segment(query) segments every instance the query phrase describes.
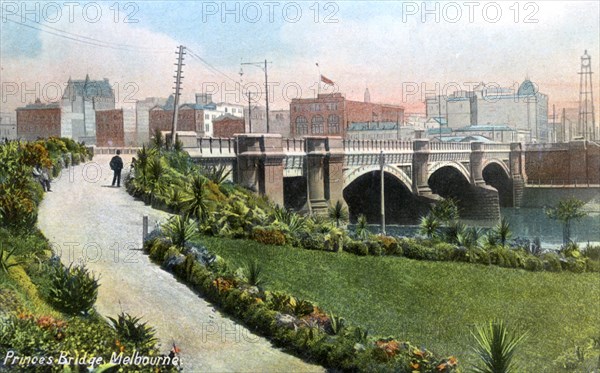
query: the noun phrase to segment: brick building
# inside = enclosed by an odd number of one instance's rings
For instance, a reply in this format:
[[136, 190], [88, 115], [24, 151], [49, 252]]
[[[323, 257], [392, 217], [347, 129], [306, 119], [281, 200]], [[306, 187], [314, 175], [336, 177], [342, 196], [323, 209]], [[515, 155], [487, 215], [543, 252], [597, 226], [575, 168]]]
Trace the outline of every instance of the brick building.
[[[181, 106], [180, 106], [178, 114], [177, 131], [192, 131], [199, 134], [203, 133], [204, 113], [202, 109], [198, 109], [192, 104], [186, 104]], [[166, 106], [156, 106], [150, 110], [149, 123], [149, 127], [150, 131], [149, 135], [151, 138], [153, 134], [157, 129], [161, 131], [171, 131], [173, 118], [173, 108]]]
[[125, 146], [124, 114], [122, 109], [116, 109], [114, 110], [106, 110], [96, 111], [95, 117], [96, 121], [96, 145], [99, 146], [121, 147]]
[[65, 135], [61, 131], [61, 109], [58, 103], [42, 104], [38, 98], [35, 103], [29, 104], [24, 107], [16, 109], [17, 119], [17, 137], [25, 140], [32, 141], [39, 138], [56, 137], [60, 137]]
[[352, 123], [377, 121], [402, 123], [404, 119], [404, 107], [396, 105], [347, 100], [340, 92], [331, 94], [319, 94], [317, 98], [301, 99], [293, 99], [290, 105], [290, 133], [294, 138], [309, 135], [333, 135], [346, 137], [347, 127]]
[[224, 114], [212, 120], [213, 126], [213, 136], [219, 138], [232, 138], [234, 134], [238, 134], [245, 133], [245, 123], [244, 118], [235, 116], [230, 114]]

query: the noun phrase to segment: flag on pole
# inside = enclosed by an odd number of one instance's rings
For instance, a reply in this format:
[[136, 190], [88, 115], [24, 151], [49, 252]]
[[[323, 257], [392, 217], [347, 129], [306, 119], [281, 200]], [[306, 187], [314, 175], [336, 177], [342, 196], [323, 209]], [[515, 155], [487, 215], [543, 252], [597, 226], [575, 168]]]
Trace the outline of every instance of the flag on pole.
[[322, 75], [320, 75], [321, 82], [325, 83], [325, 84], [333, 86], [334, 85], [336, 84], [333, 81]]

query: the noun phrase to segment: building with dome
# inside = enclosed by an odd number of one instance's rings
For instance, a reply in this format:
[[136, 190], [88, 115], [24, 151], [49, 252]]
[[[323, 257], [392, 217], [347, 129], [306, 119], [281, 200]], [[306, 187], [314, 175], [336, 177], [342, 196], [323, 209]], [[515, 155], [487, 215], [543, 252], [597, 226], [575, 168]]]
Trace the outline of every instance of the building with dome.
[[437, 96], [426, 100], [427, 118], [446, 118], [447, 127], [452, 131], [460, 130], [468, 127], [479, 126], [509, 128], [519, 134], [518, 141], [527, 142], [546, 142], [549, 137], [548, 120], [548, 95], [539, 92], [538, 86], [526, 78], [516, 89], [499, 87], [498, 85], [481, 83], [471, 91], [458, 91], [446, 96]]

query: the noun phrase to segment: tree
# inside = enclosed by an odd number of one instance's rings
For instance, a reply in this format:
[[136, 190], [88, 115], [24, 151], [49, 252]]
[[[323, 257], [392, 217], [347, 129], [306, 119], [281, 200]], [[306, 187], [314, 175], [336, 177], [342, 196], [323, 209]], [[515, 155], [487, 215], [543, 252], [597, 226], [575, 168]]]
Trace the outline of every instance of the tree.
[[349, 218], [348, 210], [347, 209], [342, 203], [339, 199], [335, 204], [335, 205], [329, 207], [329, 218], [335, 221], [336, 223], [336, 227], [340, 227], [340, 222], [347, 222]]
[[582, 210], [584, 202], [575, 198], [568, 198], [560, 201], [557, 206], [545, 210], [546, 215], [553, 220], [557, 220], [563, 223], [563, 243], [566, 244], [571, 241], [571, 222], [579, 220], [588, 214]]

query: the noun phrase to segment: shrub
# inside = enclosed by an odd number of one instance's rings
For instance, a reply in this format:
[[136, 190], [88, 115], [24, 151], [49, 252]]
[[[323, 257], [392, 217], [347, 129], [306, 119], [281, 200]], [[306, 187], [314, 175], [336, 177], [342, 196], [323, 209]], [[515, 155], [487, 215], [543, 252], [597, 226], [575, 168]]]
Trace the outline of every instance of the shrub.
[[379, 241], [367, 241], [368, 251], [369, 254], [375, 256], [381, 256], [384, 252], [382, 247]]
[[72, 265], [68, 267], [58, 267], [52, 271], [48, 299], [55, 307], [61, 311], [71, 315], [84, 314], [88, 314], [95, 302], [97, 297], [99, 285], [97, 278], [88, 272], [84, 265], [72, 267]]
[[268, 245], [275, 245], [280, 246], [285, 245], [286, 241], [285, 236], [280, 230], [260, 227], [256, 227], [252, 229], [252, 234], [251, 238], [256, 241], [263, 244]]
[[325, 240], [324, 235], [319, 233], [304, 233], [300, 235], [300, 240], [301, 244], [304, 249], [313, 250], [324, 250], [325, 246], [324, 244]]
[[544, 267], [545, 270], [553, 272], [559, 272], [562, 270], [562, 266], [558, 254], [554, 253], [546, 253], [541, 256], [541, 260], [543, 261]]
[[393, 237], [385, 236], [377, 236], [376, 239], [380, 244], [383, 249], [384, 253], [387, 255], [402, 255], [402, 251], [397, 241]]
[[525, 269], [532, 271], [540, 271], [544, 269], [544, 264], [540, 258], [533, 256], [528, 256], [525, 260]]
[[433, 248], [435, 252], [435, 260], [443, 261], [452, 260], [453, 258], [454, 252], [455, 252], [457, 248], [455, 245], [448, 243], [443, 242], [439, 242], [434, 245]]
[[122, 312], [117, 319], [110, 317], [108, 317], [113, 327], [116, 331], [118, 337], [126, 342], [132, 343], [137, 349], [146, 350], [153, 348], [157, 341], [155, 337], [156, 332], [154, 328], [148, 326], [146, 322], [141, 323], [141, 318], [133, 316], [127, 313]]
[[590, 245], [589, 242], [582, 252], [584, 256], [592, 260], [596, 261], [600, 261], [600, 245]]
[[369, 251], [367, 244], [361, 241], [355, 241], [351, 240], [353, 241], [348, 242], [344, 249], [348, 252], [361, 256], [365, 256], [368, 255]]

